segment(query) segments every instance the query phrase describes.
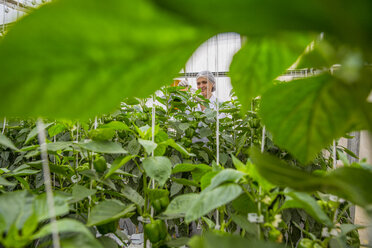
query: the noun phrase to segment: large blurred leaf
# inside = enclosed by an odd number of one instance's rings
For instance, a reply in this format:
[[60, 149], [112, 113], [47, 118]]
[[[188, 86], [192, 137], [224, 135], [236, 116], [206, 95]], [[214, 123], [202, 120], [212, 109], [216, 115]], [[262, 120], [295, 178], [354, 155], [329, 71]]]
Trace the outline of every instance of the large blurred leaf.
[[27, 191], [16, 191], [12, 192], [8, 192], [0, 195], [0, 214], [3, 218], [2, 228], [4, 231], [8, 231], [11, 225], [18, 220], [18, 227], [21, 228], [26, 220], [32, 213], [32, 204], [33, 196], [27, 193]]
[[[51, 218], [50, 214], [49, 205], [47, 201], [46, 193], [42, 193], [44, 194], [38, 195], [36, 196], [34, 200], [34, 211], [36, 212], [38, 219], [38, 221], [42, 221]], [[57, 216], [64, 215], [68, 213], [69, 213], [68, 198], [67, 196], [60, 192], [54, 192], [54, 207], [55, 215]]]
[[322, 224], [324, 224], [328, 226], [332, 226], [333, 224], [332, 222], [322, 209], [317, 203], [315, 199], [309, 195], [305, 193], [295, 192], [287, 192], [286, 195], [287, 196], [286, 200], [282, 206], [281, 205], [281, 209], [294, 208], [300, 208], [304, 210], [315, 219], [321, 223]]
[[152, 0], [159, 5], [186, 18], [193, 23], [203, 24], [220, 31], [232, 31], [251, 36], [252, 35], [262, 34], [266, 35], [273, 34], [283, 31], [308, 31], [325, 32], [333, 34], [346, 41], [363, 44], [367, 47], [371, 39], [372, 21], [372, 17], [369, 10], [372, 9], [372, 2], [368, 0], [359, 0], [353, 1], [343, 0], [337, 1], [337, 5], [332, 2], [327, 2], [325, 5], [323, 0], [301, 1], [284, 0], [280, 1], [272, 0], [232, 0], [228, 1], [224, 0], [206, 0], [202, 1], [192, 0], [185, 1], [181, 0]]
[[339, 196], [343, 198], [351, 201], [358, 205], [368, 208], [372, 203], [372, 194], [370, 194], [370, 189], [372, 186], [372, 172], [366, 169], [355, 167], [341, 167], [325, 175], [313, 174], [308, 173], [289, 165], [280, 159], [266, 153], [262, 154], [258, 149], [255, 148], [250, 150], [251, 159], [256, 166], [262, 176], [274, 184], [285, 187], [289, 187], [296, 190], [310, 192], [317, 191], [321, 191]]
[[8, 148], [10, 148], [17, 151], [19, 150], [13, 143], [11, 140], [4, 135], [0, 133], [0, 145], [4, 146]]
[[182, 19], [161, 10], [148, 1], [144, 0], [136, 1], [65, 0], [55, 1], [42, 7], [19, 21], [9, 32], [1, 42], [0, 49], [2, 79], [0, 85], [0, 115], [11, 115], [61, 117], [81, 118], [90, 117], [113, 110], [124, 97], [134, 95], [143, 97], [149, 95], [162, 85], [172, 81], [173, 77], [178, 73], [197, 46], [212, 34], [208, 31], [189, 26]]
[[360, 121], [358, 109], [358, 103], [364, 99], [355, 92], [355, 85], [347, 84], [328, 74], [322, 75], [278, 85], [270, 89], [263, 94], [260, 114], [264, 123], [272, 134], [274, 142], [280, 146], [286, 149], [301, 161], [305, 163], [311, 161], [321, 149], [332, 143], [334, 139], [340, 137], [357, 125]]
[[172, 168], [172, 164], [170, 160], [166, 157], [158, 156], [154, 156], [156, 157], [152, 157], [144, 159], [142, 163], [144, 168], [147, 175], [153, 179], [154, 179], [159, 182], [160, 186], [163, 186], [167, 179], [170, 177]]
[[238, 89], [236, 93], [244, 108], [248, 108], [251, 104], [252, 98], [261, 94], [267, 89], [273, 85], [273, 80], [279, 76], [292, 65], [305, 49], [307, 45], [311, 42], [313, 37], [300, 34], [284, 34], [271, 37], [253, 38], [249, 39], [245, 45], [235, 56], [230, 68], [231, 76], [231, 82], [234, 88]]
[[116, 143], [108, 141], [90, 141], [86, 143], [80, 142], [82, 143], [78, 143], [79, 146], [87, 150], [95, 152], [106, 153], [116, 154], [117, 153], [127, 153], [127, 151], [123, 149], [120, 143]]
[[225, 184], [212, 190], [203, 192], [200, 193], [198, 198], [192, 205], [188, 210], [186, 214], [185, 221], [189, 223], [190, 222], [195, 220], [208, 213], [214, 209], [228, 203], [236, 198], [241, 194], [242, 190], [240, 186], [236, 184], [231, 183], [229, 184]]
[[99, 225], [107, 223], [120, 218], [129, 217], [134, 210], [135, 210], [135, 206], [133, 204], [129, 205], [125, 205], [119, 201], [117, 200], [111, 199], [109, 200], [101, 201], [97, 205], [93, 207], [89, 216], [87, 223], [88, 226]]

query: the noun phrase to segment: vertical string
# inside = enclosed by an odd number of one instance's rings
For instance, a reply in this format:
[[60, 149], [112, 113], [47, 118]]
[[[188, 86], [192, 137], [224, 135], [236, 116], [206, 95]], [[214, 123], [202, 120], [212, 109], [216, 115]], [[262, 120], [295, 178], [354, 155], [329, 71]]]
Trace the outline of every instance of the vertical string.
[[6, 10], [5, 12], [6, 5], [5, 0], [3, 0], [3, 24], [2, 31], [4, 36], [5, 30], [5, 20]]
[[333, 160], [333, 169], [335, 169], [337, 164], [337, 155], [336, 146], [336, 142], [337, 141], [333, 140], [333, 150], [332, 154]]
[[[54, 188], [56, 184], [55, 183], [56, 174], [54, 172], [53, 175], [53, 186]], [[56, 155], [54, 155], [53, 158], [53, 163], [56, 164]], [[53, 138], [53, 143], [56, 143], [56, 134]]]
[[44, 124], [41, 118], [39, 118], [37, 124], [38, 136], [41, 152], [42, 163], [43, 169], [43, 173], [44, 183], [46, 191], [46, 195], [51, 224], [52, 232], [53, 247], [56, 248], [60, 248], [60, 241], [59, 239], [57, 223], [56, 224], [55, 210], [53, 194], [49, 167], [47, 151]]
[[4, 117], [3, 127], [2, 132], [2, 134], [4, 134], [6, 125], [7, 124], [6, 119], [6, 117]]
[[215, 81], [216, 99], [216, 162], [218, 166], [219, 164], [219, 124], [219, 102], [218, 97], [219, 93], [218, 80], [218, 34], [215, 39], [216, 39], [216, 49], [215, 62], [216, 74]]
[[[88, 197], [89, 201], [88, 214], [88, 216], [90, 216], [90, 212], [91, 200], [91, 196]], [[97, 129], [98, 124], [97, 115], [95, 118], [94, 125], [94, 129]], [[93, 158], [92, 156], [90, 163], [91, 161], [91, 170], [93, 170]], [[90, 181], [90, 189], [92, 189], [93, 185], [93, 183], [91, 179]], [[92, 155], [93, 157], [93, 153], [92, 151]]]
[[[215, 80], [216, 100], [216, 145], [216, 162], [218, 166], [219, 164], [219, 111], [218, 92], [218, 35], [216, 35], [215, 38], [215, 73], [216, 71]], [[215, 228], [218, 229], [220, 229], [220, 218], [218, 208], [216, 211], [216, 224]]]
[[[155, 142], [155, 113], [156, 115], [155, 108], [155, 94], [153, 94], [152, 99], [152, 130], [152, 142]], [[151, 188], [154, 189], [155, 187], [155, 182], [153, 178], [151, 181]], [[154, 209], [151, 205], [151, 217], [155, 216], [154, 215]], [[154, 151], [152, 151], [152, 157], [154, 157]]]

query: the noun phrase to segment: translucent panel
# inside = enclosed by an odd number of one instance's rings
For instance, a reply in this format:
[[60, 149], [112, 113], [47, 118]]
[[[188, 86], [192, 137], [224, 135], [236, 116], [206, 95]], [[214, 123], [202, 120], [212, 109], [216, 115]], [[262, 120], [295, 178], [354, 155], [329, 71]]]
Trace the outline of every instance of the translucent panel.
[[218, 85], [218, 98], [222, 101], [230, 99], [229, 95], [232, 88], [230, 78], [224, 75], [229, 71], [229, 67], [231, 62], [234, 55], [241, 47], [241, 36], [236, 33], [224, 33], [213, 37], [208, 40], [198, 48], [189, 60], [186, 65], [185, 71], [183, 69], [181, 73], [185, 73], [188, 81], [192, 87], [196, 89], [196, 77], [187, 77], [188, 73], [198, 73], [199, 71], [208, 70], [216, 74], [221, 73], [225, 74], [222, 76], [216, 76], [216, 80]]

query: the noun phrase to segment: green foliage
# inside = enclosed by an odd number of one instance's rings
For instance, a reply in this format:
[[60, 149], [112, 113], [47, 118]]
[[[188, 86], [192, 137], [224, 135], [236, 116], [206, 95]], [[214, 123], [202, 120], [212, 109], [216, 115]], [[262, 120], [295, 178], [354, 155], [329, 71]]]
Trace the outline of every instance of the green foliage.
[[88, 219], [87, 224], [89, 226], [105, 224], [113, 221], [123, 217], [127, 217], [131, 216], [134, 209], [134, 205], [125, 205], [120, 202], [121, 201], [113, 200], [105, 200], [107, 201], [102, 201], [92, 209], [91, 214]]
[[[360, 103], [366, 99], [362, 97], [366, 92], [360, 92], [357, 85], [352, 85], [328, 74], [317, 76], [278, 85], [269, 90], [263, 94], [260, 112], [264, 123], [273, 135], [275, 143], [287, 149], [301, 161], [305, 163], [312, 161], [321, 149], [331, 144], [333, 139], [341, 137], [347, 132], [358, 126], [360, 122], [364, 121], [363, 114], [357, 110]], [[277, 111], [273, 111], [277, 106], [282, 106]]]
[[[175, 74], [182, 68], [182, 63], [188, 58], [201, 42], [212, 33], [207, 30], [193, 27], [161, 10], [148, 1], [143, 0], [134, 2], [116, 0], [109, 3], [85, 0], [57, 1], [43, 6], [21, 20], [10, 30], [5, 39], [1, 41], [0, 54], [7, 62], [2, 63], [3, 71], [9, 71], [2, 76], [1, 91], [1, 114], [11, 116], [38, 116], [80, 118], [90, 117], [112, 111], [124, 97], [134, 95], [143, 97], [147, 96], [166, 82], [170, 82]], [[164, 69], [170, 73], [158, 73]], [[27, 46], [23, 43], [27, 36]], [[15, 104], [8, 104], [11, 100]], [[20, 65], [19, 60], [24, 61]]]
[[239, 99], [243, 103], [243, 108], [247, 109], [252, 98], [260, 95], [273, 85], [274, 80], [281, 74], [285, 72], [296, 61], [298, 57], [312, 40], [312, 36], [303, 36], [295, 34], [284, 34], [271, 37], [259, 37], [251, 38], [245, 43], [243, 48], [235, 55], [230, 70], [232, 83], [234, 88], [239, 89], [236, 92]]

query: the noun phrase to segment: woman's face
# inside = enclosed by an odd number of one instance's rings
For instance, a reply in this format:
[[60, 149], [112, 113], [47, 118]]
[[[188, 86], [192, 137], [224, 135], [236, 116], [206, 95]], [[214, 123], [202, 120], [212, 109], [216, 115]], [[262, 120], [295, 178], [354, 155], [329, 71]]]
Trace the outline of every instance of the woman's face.
[[199, 77], [197, 80], [197, 88], [200, 89], [203, 96], [208, 99], [212, 96], [213, 83], [212, 83], [204, 77]]

